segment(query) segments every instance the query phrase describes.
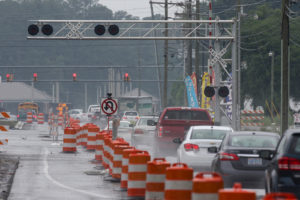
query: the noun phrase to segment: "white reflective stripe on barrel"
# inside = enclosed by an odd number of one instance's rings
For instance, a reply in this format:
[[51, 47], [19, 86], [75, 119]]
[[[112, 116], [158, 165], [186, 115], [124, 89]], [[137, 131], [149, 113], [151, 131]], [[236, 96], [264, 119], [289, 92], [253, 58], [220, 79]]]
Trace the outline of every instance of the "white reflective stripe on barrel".
[[123, 169], [119, 168], [113, 167], [112, 172], [114, 174], [121, 174], [122, 170]]
[[116, 154], [114, 154], [113, 160], [116, 161], [122, 161], [122, 155]]
[[166, 175], [164, 174], [148, 174], [147, 172], [147, 177], [146, 179], [147, 183], [162, 183], [162, 182], [164, 183]]
[[128, 166], [129, 160], [130, 159], [122, 158], [122, 166]]
[[192, 193], [192, 200], [218, 200], [218, 193], [214, 193], [210, 194], [206, 193], [201, 194], [199, 193]]
[[63, 143], [63, 147], [76, 147], [76, 144], [74, 143]]
[[121, 180], [128, 180], [128, 174], [126, 173], [121, 173]]
[[128, 186], [127, 187], [128, 189], [133, 188], [138, 188], [145, 189], [146, 187], [146, 182], [144, 181], [136, 181], [128, 180]]
[[165, 183], [165, 190], [192, 190], [192, 186], [193, 184], [192, 180], [188, 181], [176, 180], [166, 180]]
[[128, 172], [147, 172], [147, 164], [129, 164], [128, 168]]
[[65, 139], [75, 139], [76, 137], [76, 135], [68, 134], [64, 134], [63, 137]]

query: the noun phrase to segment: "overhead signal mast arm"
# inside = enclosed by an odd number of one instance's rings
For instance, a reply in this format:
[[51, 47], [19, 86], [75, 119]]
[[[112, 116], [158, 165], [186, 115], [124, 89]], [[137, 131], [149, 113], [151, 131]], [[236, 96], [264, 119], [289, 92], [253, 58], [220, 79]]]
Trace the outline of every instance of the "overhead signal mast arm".
[[[233, 20], [173, 20], [175, 21], [167, 20], [30, 20], [29, 22], [27, 39], [31, 39], [64, 40], [68, 39], [73, 40], [167, 40], [193, 40], [197, 39], [206, 40], [234, 40], [233, 34], [230, 31], [235, 21]], [[211, 23], [213, 24], [220, 23], [226, 30], [224, 34], [220, 36], [207, 36], [205, 25]], [[165, 26], [166, 22], [168, 25], [168, 37], [164, 36]], [[191, 24], [190, 28], [183, 28], [185, 23]]]

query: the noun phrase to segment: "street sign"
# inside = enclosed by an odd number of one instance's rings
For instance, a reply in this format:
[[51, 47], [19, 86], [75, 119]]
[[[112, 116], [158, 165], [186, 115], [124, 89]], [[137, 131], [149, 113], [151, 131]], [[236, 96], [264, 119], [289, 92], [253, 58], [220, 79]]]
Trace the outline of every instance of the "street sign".
[[117, 100], [115, 100], [111, 98], [105, 98], [107, 99], [102, 99], [101, 106], [101, 108], [102, 112], [108, 115], [112, 115], [112, 114], [116, 113], [117, 109], [118, 109], [118, 105], [116, 101]]

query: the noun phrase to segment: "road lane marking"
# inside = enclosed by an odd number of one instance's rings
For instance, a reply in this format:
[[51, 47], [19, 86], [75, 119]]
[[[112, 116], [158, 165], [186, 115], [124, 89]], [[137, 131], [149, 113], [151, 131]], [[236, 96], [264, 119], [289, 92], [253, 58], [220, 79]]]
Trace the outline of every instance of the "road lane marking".
[[113, 199], [111, 198], [113, 197], [109, 196], [98, 194], [91, 192], [78, 189], [70, 187], [59, 182], [53, 178], [51, 176], [49, 173], [49, 168], [48, 164], [47, 157], [49, 153], [48, 148], [44, 148], [43, 155], [44, 171], [46, 178], [56, 185], [63, 188], [76, 192], [87, 195], [95, 197], [103, 198], [108, 199]]

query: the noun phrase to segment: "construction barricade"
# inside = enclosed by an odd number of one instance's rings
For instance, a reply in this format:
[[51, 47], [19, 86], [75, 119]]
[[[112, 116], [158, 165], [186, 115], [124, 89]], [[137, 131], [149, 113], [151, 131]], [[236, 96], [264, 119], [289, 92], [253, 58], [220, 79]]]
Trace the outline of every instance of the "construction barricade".
[[152, 161], [147, 163], [147, 169], [146, 186], [146, 190], [145, 199], [148, 200], [163, 200], [164, 198], [164, 189], [166, 169], [170, 167], [170, 163], [165, 160], [165, 158], [156, 158]]
[[194, 177], [193, 182], [192, 196], [192, 200], [218, 200], [218, 192], [219, 190], [224, 188], [224, 185], [222, 177], [218, 174], [213, 172], [201, 172], [203, 173], [199, 173]]
[[253, 191], [243, 190], [241, 184], [239, 183], [235, 183], [232, 189], [223, 189], [219, 190], [219, 200], [233, 200], [237, 199], [246, 200], [256, 200], [256, 195], [255, 191]]
[[0, 145], [7, 145], [8, 143], [8, 139], [0, 139]]
[[193, 169], [188, 167], [186, 164], [182, 163], [176, 163], [171, 166], [171, 167], [167, 168], [166, 172], [165, 189], [165, 200], [189, 200], [191, 199], [192, 187], [193, 181], [192, 183], [193, 177]]
[[33, 116], [32, 112], [27, 112], [27, 116], [26, 123], [32, 123], [33, 121]]
[[256, 127], [257, 126], [259, 127], [264, 126], [263, 119], [264, 121], [264, 111], [262, 110], [242, 110], [241, 113], [241, 126], [252, 126]]
[[294, 194], [290, 193], [276, 192], [278, 193], [271, 193], [266, 195], [263, 199], [264, 200], [297, 200], [296, 196]]
[[121, 179], [122, 167], [122, 158], [123, 150], [127, 149], [131, 149], [134, 148], [128, 145], [130, 144], [125, 144], [127, 145], [115, 145], [114, 148], [113, 162], [112, 171], [112, 177], [116, 179]]
[[128, 178], [127, 195], [130, 197], [145, 197], [146, 185], [147, 165], [148, 161], [150, 161], [151, 157], [147, 151], [144, 151], [140, 153], [134, 153], [129, 155], [128, 172]]
[[76, 129], [69, 127], [64, 129], [63, 142], [63, 152], [76, 152], [77, 148], [76, 150]]
[[104, 157], [104, 137], [110, 134], [105, 131], [102, 131], [100, 132], [96, 135], [96, 147], [95, 160], [103, 161]]
[[103, 153], [103, 159], [102, 164], [104, 167], [104, 168], [108, 169], [109, 167], [109, 144], [111, 141], [112, 135], [110, 134], [108, 134], [104, 136], [104, 140]]
[[132, 149], [127, 149], [123, 150], [122, 159], [122, 165], [121, 182], [121, 186], [120, 184], [121, 189], [127, 189], [128, 183], [128, 170], [129, 158], [130, 154], [140, 153], [144, 151], [138, 150], [133, 147]]
[[87, 150], [92, 150], [93, 152], [96, 148], [96, 136], [99, 131], [100, 131], [99, 127], [95, 126], [97, 125], [91, 124], [88, 127], [87, 145]]
[[40, 124], [44, 124], [44, 114], [43, 113], [39, 113], [37, 119], [37, 123]]

